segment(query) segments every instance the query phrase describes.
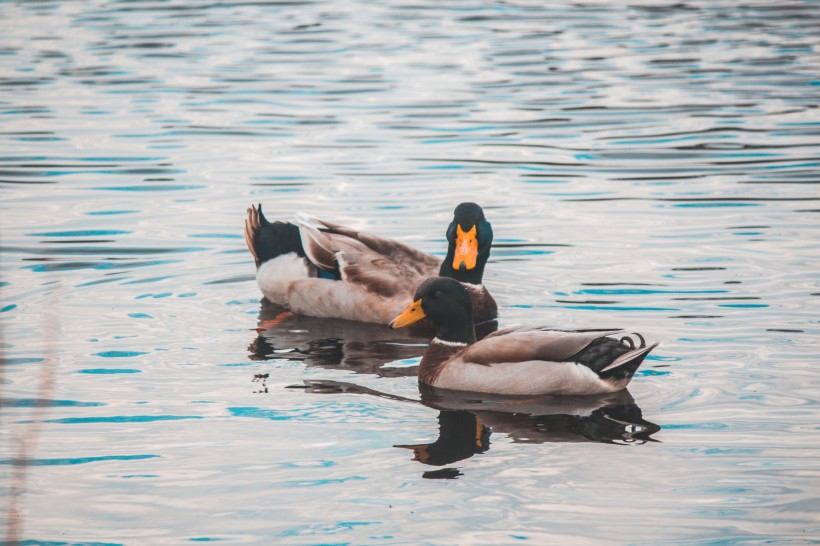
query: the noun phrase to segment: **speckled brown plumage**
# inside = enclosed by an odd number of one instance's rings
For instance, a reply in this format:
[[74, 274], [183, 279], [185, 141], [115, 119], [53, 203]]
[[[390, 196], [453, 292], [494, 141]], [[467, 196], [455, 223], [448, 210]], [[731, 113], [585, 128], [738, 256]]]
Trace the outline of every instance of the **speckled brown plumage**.
[[[297, 215], [298, 225], [267, 221], [260, 206], [249, 207], [244, 229], [246, 242], [257, 266], [257, 283], [267, 299], [300, 314], [386, 324], [409, 303], [416, 288], [425, 278], [436, 276], [443, 267], [442, 260], [397, 241], [377, 236], [305, 215]], [[475, 267], [470, 270], [450, 270], [450, 276], [462, 282], [476, 282], [470, 287], [476, 310], [476, 320], [483, 322], [497, 318], [497, 304], [480, 283], [492, 240], [492, 230], [479, 206], [472, 203], [462, 203], [456, 209], [452, 223], [447, 230], [448, 253], [454, 244], [450, 236], [455, 224], [465, 229], [468, 221], [480, 221], [478, 240], [479, 252]]]
[[457, 353], [465, 348], [462, 346], [455, 346], [448, 344], [437, 343], [436, 339], [432, 340], [419, 365], [419, 382], [433, 386], [447, 361]]
[[479, 285], [464, 284], [470, 297], [473, 308], [473, 319], [475, 324], [481, 323], [498, 318], [498, 307], [495, 300], [483, 284]]

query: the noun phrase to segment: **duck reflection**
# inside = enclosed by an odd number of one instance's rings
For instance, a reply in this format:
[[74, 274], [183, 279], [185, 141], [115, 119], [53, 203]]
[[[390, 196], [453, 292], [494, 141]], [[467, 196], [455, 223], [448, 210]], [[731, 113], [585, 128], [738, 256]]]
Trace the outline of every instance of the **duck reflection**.
[[439, 437], [431, 443], [412, 445], [395, 445], [394, 447], [413, 450], [413, 460], [426, 464], [436, 466], [444, 466], [471, 457], [476, 454], [483, 453], [489, 449], [491, 429], [479, 421], [475, 414], [467, 411], [449, 410], [439, 411], [438, 421], [439, 425]]
[[[355, 373], [372, 374], [384, 377], [403, 377], [418, 376], [418, 366], [398, 367], [383, 367], [385, 363], [420, 357], [432, 336], [431, 331], [419, 328], [407, 331], [390, 329], [383, 325], [334, 319], [318, 318], [294, 314], [282, 307], [262, 299], [257, 329], [257, 336], [248, 347], [250, 360], [267, 360], [284, 358], [301, 361], [310, 366], [351, 371]], [[484, 336], [497, 329], [497, 321], [491, 321], [478, 326]]]
[[[660, 426], [644, 419], [641, 411], [628, 390], [596, 396], [523, 398], [483, 397], [479, 399], [471, 395], [438, 390], [422, 386], [422, 403], [439, 410], [439, 436], [434, 442], [426, 444], [394, 446], [413, 450], [413, 461], [441, 467], [489, 450], [491, 431], [503, 434], [517, 443], [597, 442], [616, 444], [643, 444], [654, 440], [650, 437], [660, 430]], [[422, 477], [434, 479], [452, 479], [462, 474], [453, 468], [445, 471], [425, 472]]]
[[[414, 460], [429, 466], [445, 466], [490, 450], [490, 435], [496, 433], [505, 435], [515, 443], [597, 442], [610, 444], [635, 445], [656, 442], [651, 436], [661, 430], [660, 426], [643, 418], [642, 411], [628, 390], [594, 396], [518, 398], [460, 393], [435, 389], [421, 384], [421, 404], [439, 410], [438, 420], [439, 430], [438, 438], [428, 443], [394, 446], [412, 451]], [[305, 390], [315, 393], [346, 393], [363, 394], [415, 403], [419, 401], [344, 382], [314, 380], [305, 382]], [[452, 479], [462, 475], [458, 469], [445, 468], [440, 470], [424, 472], [423, 477], [433, 479]]]
[[475, 416], [479, 423], [489, 426], [493, 431], [503, 433], [517, 443], [572, 442], [594, 442], [628, 444], [642, 444], [652, 440], [651, 435], [659, 431], [659, 426], [644, 419], [641, 410], [628, 390], [591, 396], [559, 396], [528, 398], [518, 398], [483, 395], [479, 399], [475, 395], [441, 390], [423, 386], [421, 403], [444, 412], [453, 411], [468, 412]]
[[283, 358], [302, 361], [307, 365], [392, 377], [417, 375], [417, 367], [381, 368], [385, 362], [414, 358], [422, 354], [429, 338], [426, 333], [417, 331], [403, 332], [391, 330], [382, 325], [340, 320], [311, 317], [294, 314], [281, 307], [262, 300], [256, 337], [248, 347], [249, 358], [253, 360], [267, 360]]

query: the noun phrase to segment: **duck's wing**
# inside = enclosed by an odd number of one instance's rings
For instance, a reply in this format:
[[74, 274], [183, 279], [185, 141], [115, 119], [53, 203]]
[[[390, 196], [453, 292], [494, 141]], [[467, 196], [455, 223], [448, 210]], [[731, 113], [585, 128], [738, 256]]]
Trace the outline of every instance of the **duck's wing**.
[[626, 334], [621, 330], [560, 331], [561, 330], [531, 329], [514, 329], [509, 332], [501, 331], [487, 337], [464, 349], [458, 356], [462, 364], [483, 366], [506, 365], [528, 362], [555, 363], [571, 363], [583, 365], [602, 378], [618, 378], [631, 377], [643, 360], [660, 342], [647, 345], [641, 334]]
[[535, 361], [560, 362], [570, 361], [597, 340], [620, 332], [620, 330], [571, 332], [529, 327], [513, 327], [492, 334], [465, 349], [461, 355], [463, 362], [488, 366], [495, 364]]
[[435, 387], [462, 391], [495, 393], [507, 395], [586, 395], [613, 392], [626, 386], [646, 356], [658, 344], [646, 345], [641, 336], [622, 335], [621, 331], [568, 332], [534, 329], [489, 336], [463, 349], [447, 361], [429, 383]]
[[409, 267], [406, 261], [397, 261], [377, 251], [371, 246], [356, 238], [343, 234], [319, 229], [315, 225], [300, 221], [299, 226], [302, 241], [305, 252], [310, 261], [323, 270], [334, 273], [343, 281], [362, 287], [368, 292], [385, 297], [392, 297], [405, 292], [410, 296], [424, 276], [416, 267]]
[[440, 259], [395, 240], [378, 236], [303, 214], [299, 212], [296, 216], [299, 225], [309, 227], [329, 235], [337, 235], [359, 242], [375, 253], [409, 270], [415, 271], [419, 275], [425, 278], [438, 275], [441, 263]]

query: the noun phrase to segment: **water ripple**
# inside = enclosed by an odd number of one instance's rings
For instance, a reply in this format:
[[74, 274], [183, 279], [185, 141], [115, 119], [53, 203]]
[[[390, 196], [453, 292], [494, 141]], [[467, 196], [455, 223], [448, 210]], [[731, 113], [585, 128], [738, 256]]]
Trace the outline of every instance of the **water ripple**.
[[[555, 2], [464, 3], [262, 0], [77, 3], [0, 1], [4, 30], [0, 56], [0, 276], [2, 332], [2, 464], [29, 472], [21, 508], [25, 542], [129, 543], [219, 540], [266, 543], [273, 536], [309, 543], [613, 543], [803, 542], [816, 535], [818, 376], [818, 200], [820, 160], [820, 12], [815, 1]], [[482, 203], [497, 235], [484, 279], [500, 303], [502, 325], [538, 323], [565, 328], [623, 327], [663, 341], [630, 385], [632, 403], [547, 412], [549, 404], [489, 408], [471, 399], [445, 408], [422, 405], [414, 376], [426, 339], [373, 327], [297, 317], [282, 318], [261, 299], [241, 233], [247, 205], [262, 202], [270, 219], [289, 219], [297, 210], [401, 240], [440, 257], [453, 206], [463, 200]], [[36, 452], [21, 460], [17, 445], [39, 428]], [[186, 522], [197, 513], [196, 535]]]

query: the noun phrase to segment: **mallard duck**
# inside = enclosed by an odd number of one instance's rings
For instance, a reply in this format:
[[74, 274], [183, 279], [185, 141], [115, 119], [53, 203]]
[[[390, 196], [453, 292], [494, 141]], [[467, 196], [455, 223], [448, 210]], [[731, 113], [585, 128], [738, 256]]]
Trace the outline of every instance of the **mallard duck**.
[[399, 242], [303, 215], [297, 218], [297, 223], [269, 222], [263, 214], [261, 205], [249, 207], [245, 227], [245, 240], [257, 266], [257, 283], [267, 300], [300, 314], [386, 324], [412, 301], [415, 288], [426, 278], [437, 275], [451, 277], [462, 283], [472, 299], [475, 319], [479, 322], [491, 321], [497, 317], [497, 304], [482, 283], [483, 271], [489, 255], [494, 232], [481, 207], [473, 203], [462, 203], [455, 208], [453, 220], [447, 230], [448, 252], [444, 261]]
[[512, 328], [495, 332], [476, 342], [472, 316], [472, 304], [469, 296], [461, 284], [450, 279], [438, 277], [426, 280], [418, 287], [412, 304], [391, 322], [392, 329], [407, 326], [428, 316], [436, 326], [437, 333], [430, 343], [419, 365], [419, 381], [433, 387], [451, 390], [509, 395], [584, 395], [614, 392], [625, 388], [646, 356], [658, 343], [647, 346], [642, 336], [635, 334], [638, 344], [629, 336], [618, 337], [623, 331], [560, 331], [536, 327]]

